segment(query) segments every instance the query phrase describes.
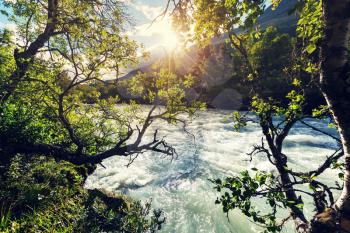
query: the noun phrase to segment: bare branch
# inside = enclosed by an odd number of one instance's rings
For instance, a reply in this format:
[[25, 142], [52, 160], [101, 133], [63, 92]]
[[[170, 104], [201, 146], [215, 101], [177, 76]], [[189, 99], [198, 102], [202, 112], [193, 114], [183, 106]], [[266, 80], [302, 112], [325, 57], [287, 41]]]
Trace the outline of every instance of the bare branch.
[[314, 130], [330, 137], [340, 143], [341, 143], [341, 140], [339, 138], [332, 135], [331, 134], [321, 130], [321, 129], [318, 128], [313, 126], [310, 124], [309, 124], [302, 120], [299, 120], [301, 123], [310, 128]]
[[334, 152], [331, 156], [327, 157], [327, 159], [315, 170], [307, 172], [295, 172], [291, 170], [287, 171], [291, 174], [300, 177], [308, 177], [317, 176], [323, 173], [326, 169], [330, 168], [330, 167], [334, 161], [336, 161], [341, 158], [344, 154], [342, 148], [340, 148]]

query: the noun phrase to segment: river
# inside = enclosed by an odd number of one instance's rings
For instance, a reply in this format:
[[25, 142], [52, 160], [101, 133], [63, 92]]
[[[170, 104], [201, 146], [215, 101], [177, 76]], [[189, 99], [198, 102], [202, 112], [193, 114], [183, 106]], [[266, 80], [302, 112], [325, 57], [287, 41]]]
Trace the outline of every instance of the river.
[[[161, 232], [168, 233], [224, 233], [228, 232], [239, 233], [253, 233], [261, 230], [258, 226], [251, 222], [238, 211], [232, 211], [227, 218], [219, 205], [215, 205], [214, 202], [218, 194], [213, 188], [213, 184], [207, 180], [236, 174], [243, 170], [255, 167], [267, 171], [275, 171], [272, 165], [262, 156], [256, 158], [250, 163], [246, 154], [251, 151], [252, 145], [260, 143], [262, 135], [259, 126], [251, 123], [241, 132], [234, 132], [233, 123], [227, 120], [228, 111], [209, 110], [201, 113], [189, 124], [188, 130], [195, 135], [195, 140], [191, 135], [187, 134], [178, 126], [170, 126], [166, 123], [156, 124], [152, 127], [160, 127], [160, 134], [167, 135], [166, 140], [176, 148], [179, 156], [173, 160], [155, 153], [146, 153], [137, 158], [130, 167], [125, 166], [128, 162], [127, 158], [114, 157], [103, 161], [104, 169], [101, 165], [87, 180], [86, 187], [91, 188], [103, 188], [107, 190], [128, 195], [135, 199], [146, 201], [152, 199], [152, 207], [164, 209], [166, 217], [166, 223]], [[330, 138], [298, 123], [286, 139], [284, 152], [288, 155], [291, 167], [300, 171], [306, 171], [317, 167], [323, 161], [326, 156], [331, 154], [336, 145]], [[328, 127], [326, 121], [311, 120], [309, 123], [335, 135], [335, 130]], [[328, 183], [334, 182], [337, 178], [337, 172], [329, 169], [320, 179]], [[311, 217], [312, 211], [308, 204], [312, 200], [306, 199], [306, 214]], [[294, 232], [291, 225], [283, 232]], [[152, 139], [153, 133], [151, 128], [147, 137]]]

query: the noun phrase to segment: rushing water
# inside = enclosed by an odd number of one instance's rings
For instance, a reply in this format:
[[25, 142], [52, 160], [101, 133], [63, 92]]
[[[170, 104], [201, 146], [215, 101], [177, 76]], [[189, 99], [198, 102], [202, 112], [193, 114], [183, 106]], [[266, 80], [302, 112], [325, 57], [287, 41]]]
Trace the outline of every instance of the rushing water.
[[[195, 135], [195, 139], [184, 132], [180, 127], [170, 126], [164, 123], [159, 125], [162, 134], [167, 136], [167, 141], [175, 146], [179, 155], [177, 159], [172, 161], [168, 158], [155, 153], [146, 153], [140, 156], [131, 166], [127, 168], [128, 159], [116, 157], [105, 160], [102, 164], [107, 168], [99, 167], [89, 178], [86, 184], [87, 188], [100, 188], [129, 195], [134, 198], [145, 201], [151, 199], [154, 208], [164, 209], [167, 219], [162, 232], [171, 233], [197, 233], [201, 232], [208, 233], [224, 233], [228, 232], [243, 233], [258, 232], [260, 229], [237, 211], [230, 213], [229, 220], [218, 205], [213, 204], [218, 194], [213, 188], [213, 184], [207, 180], [211, 178], [225, 177], [253, 167], [268, 171], [274, 171], [273, 167], [261, 156], [249, 162], [246, 153], [250, 151], [253, 145], [261, 142], [261, 131], [257, 125], [251, 124], [242, 132], [233, 132], [232, 122], [225, 120], [229, 112], [221, 111], [205, 111], [188, 126], [189, 131]], [[284, 152], [288, 155], [291, 166], [294, 170], [304, 171], [317, 168], [327, 155], [331, 154], [336, 144], [326, 136], [312, 130], [303, 125], [297, 125], [286, 139]], [[329, 170], [321, 177], [326, 183], [334, 182], [337, 176], [336, 171]], [[312, 125], [320, 127], [324, 130], [335, 134], [334, 130], [328, 128], [326, 121], [307, 121]], [[148, 138], [153, 138], [152, 130], [150, 128]], [[311, 208], [307, 208], [307, 214], [312, 215]], [[306, 204], [312, 200], [306, 199]], [[287, 228], [286, 232], [293, 232]]]

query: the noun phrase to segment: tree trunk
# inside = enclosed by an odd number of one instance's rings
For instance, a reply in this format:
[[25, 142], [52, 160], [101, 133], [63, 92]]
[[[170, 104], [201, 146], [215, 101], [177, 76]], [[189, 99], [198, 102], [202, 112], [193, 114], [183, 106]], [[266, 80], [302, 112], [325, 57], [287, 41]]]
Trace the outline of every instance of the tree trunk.
[[[304, 215], [303, 210], [298, 207], [298, 204], [303, 204], [301, 197], [298, 197], [292, 185], [291, 186], [292, 182], [288, 172], [288, 168], [287, 164], [288, 160], [286, 155], [282, 153], [282, 146], [284, 140], [295, 123], [295, 121], [290, 121], [286, 123], [286, 125], [280, 134], [275, 137], [277, 138], [272, 137], [270, 133], [271, 131], [268, 125], [272, 125], [272, 119], [270, 115], [266, 122], [262, 117], [260, 120], [260, 124], [262, 128], [265, 137], [268, 143], [270, 150], [275, 161], [275, 165], [277, 169], [280, 176], [280, 182], [282, 186], [285, 193], [285, 196], [288, 201], [292, 202], [288, 207], [294, 222], [296, 231], [298, 233], [309, 233], [309, 223]], [[271, 124], [267, 124], [268, 121]]]
[[[305, 216], [302, 210], [297, 207], [297, 204], [302, 204], [302, 202], [301, 198], [297, 196], [295, 190], [292, 188], [286, 188], [285, 190], [285, 194], [288, 201], [292, 201], [295, 203], [293, 203], [289, 206], [291, 213], [292, 217], [294, 221], [296, 232], [301, 233], [305, 233], [309, 232], [309, 224], [305, 217]], [[278, 154], [280, 155], [274, 155], [275, 158], [285, 158], [285, 162], [284, 159], [275, 161], [277, 162], [277, 163], [276, 167], [280, 175], [281, 183], [284, 187], [289, 187], [292, 182], [288, 173], [286, 169], [287, 167], [286, 156], [282, 154]]]
[[[339, 130], [340, 135], [345, 157], [346, 170], [344, 180], [344, 187], [341, 195], [335, 204], [334, 208], [336, 212], [335, 216], [340, 223], [342, 229], [350, 233], [350, 144], [350, 68], [348, 59], [349, 57], [348, 51], [350, 31], [350, 0], [323, 0], [323, 11], [325, 31], [321, 49], [321, 74], [320, 83], [321, 89], [329, 106]], [[339, 232], [335, 230], [331, 232]]]

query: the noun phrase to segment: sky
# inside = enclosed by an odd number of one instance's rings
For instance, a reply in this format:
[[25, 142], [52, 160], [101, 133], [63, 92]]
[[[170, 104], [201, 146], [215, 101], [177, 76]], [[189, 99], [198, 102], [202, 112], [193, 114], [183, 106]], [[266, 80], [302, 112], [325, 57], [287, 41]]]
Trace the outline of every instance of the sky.
[[152, 23], [153, 20], [163, 12], [166, 6], [166, 0], [132, 0], [127, 2], [126, 0], [130, 14], [135, 19], [135, 25], [134, 29], [128, 32], [131, 38], [135, 39], [135, 40], [144, 44], [146, 48], [151, 49], [158, 46], [163, 46], [168, 47], [175, 46], [177, 42], [177, 38], [176, 34], [172, 28], [171, 21], [169, 16], [162, 17]]
[[[127, 27], [127, 34], [133, 39], [145, 45], [146, 49], [150, 50], [155, 47], [160, 46], [164, 46], [168, 47], [177, 42], [175, 33], [172, 29], [170, 18], [166, 17], [162, 18], [151, 24], [153, 20], [163, 12], [166, 6], [166, 0], [123, 0], [127, 6], [128, 14], [133, 18], [134, 26], [133, 28]], [[13, 29], [15, 25], [8, 21], [4, 15], [0, 14], [0, 28], [4, 28], [4, 27]], [[0, 2], [0, 9], [3, 9], [3, 7]]]
[[[178, 43], [178, 39], [176, 33], [172, 29], [170, 17], [164, 17], [151, 24], [152, 21], [163, 12], [166, 6], [167, 0], [120, 0], [126, 3], [128, 12], [133, 19], [135, 24], [134, 28], [128, 28], [127, 33], [130, 37], [140, 43], [144, 44], [146, 50], [151, 50], [156, 47], [175, 48]], [[0, 29], [5, 27], [14, 29], [14, 25], [6, 20], [6, 18], [0, 13]], [[0, 9], [2, 8], [0, 2]]]

